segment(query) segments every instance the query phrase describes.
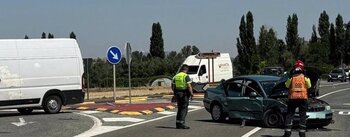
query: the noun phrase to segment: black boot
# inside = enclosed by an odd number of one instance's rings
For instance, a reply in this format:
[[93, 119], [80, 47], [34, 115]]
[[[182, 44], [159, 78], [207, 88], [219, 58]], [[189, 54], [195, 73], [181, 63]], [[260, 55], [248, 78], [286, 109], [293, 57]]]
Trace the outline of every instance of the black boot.
[[284, 135], [281, 137], [290, 137], [291, 136], [291, 132], [289, 131], [285, 131]]
[[176, 128], [179, 129], [189, 129], [191, 128], [183, 124], [177, 123], [176, 124]]

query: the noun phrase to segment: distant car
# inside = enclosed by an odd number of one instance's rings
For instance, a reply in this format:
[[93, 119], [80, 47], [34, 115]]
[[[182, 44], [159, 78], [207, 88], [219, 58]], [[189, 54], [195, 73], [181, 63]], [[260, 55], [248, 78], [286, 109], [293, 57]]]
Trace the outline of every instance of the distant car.
[[284, 68], [282, 67], [265, 67], [261, 73], [262, 75], [266, 75], [279, 76], [283, 74], [284, 72]]
[[338, 81], [345, 82], [347, 81], [347, 78], [345, 70], [341, 68], [337, 68], [335, 69], [334, 69], [329, 73], [328, 78], [328, 82]]
[[[203, 101], [206, 110], [210, 113], [213, 120], [216, 121], [223, 121], [227, 117], [234, 119], [257, 120], [261, 121], [267, 127], [279, 127], [283, 125], [287, 111], [287, 103], [288, 90], [284, 85], [285, 80], [280, 78], [282, 77], [259, 75], [250, 75], [246, 76], [239, 76], [222, 82], [221, 84], [214, 88], [208, 88], [205, 93]], [[317, 127], [321, 127], [329, 125], [332, 121], [332, 111], [328, 103], [319, 99], [311, 98], [307, 101], [309, 105], [307, 113], [308, 118], [307, 125], [311, 125]], [[297, 113], [294, 121], [297, 121], [299, 115]]]
[[348, 69], [344, 69], [347, 77], [346, 79], [350, 80], [349, 77], [350, 72], [350, 68], [346, 68]]

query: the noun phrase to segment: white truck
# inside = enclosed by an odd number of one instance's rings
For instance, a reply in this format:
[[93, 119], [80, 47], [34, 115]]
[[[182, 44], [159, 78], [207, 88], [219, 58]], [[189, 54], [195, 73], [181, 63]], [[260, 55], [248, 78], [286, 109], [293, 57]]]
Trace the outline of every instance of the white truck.
[[183, 64], [187, 64], [189, 66], [189, 70], [187, 74], [188, 74], [191, 79], [193, 83], [194, 90], [198, 92], [199, 92], [203, 91], [207, 84], [210, 83], [215, 83], [219, 82], [223, 79], [227, 80], [228, 79], [233, 77], [233, 71], [231, 59], [229, 53], [211, 52], [202, 52], [204, 53], [199, 53], [196, 55], [191, 55], [187, 57], [183, 63]]
[[58, 113], [63, 105], [78, 103], [83, 102], [85, 93], [83, 90], [83, 63], [80, 50], [76, 40], [72, 39], [5, 39], [0, 41], [0, 109], [16, 109], [23, 114], [29, 114], [34, 110], [32, 109], [43, 108], [46, 113]]

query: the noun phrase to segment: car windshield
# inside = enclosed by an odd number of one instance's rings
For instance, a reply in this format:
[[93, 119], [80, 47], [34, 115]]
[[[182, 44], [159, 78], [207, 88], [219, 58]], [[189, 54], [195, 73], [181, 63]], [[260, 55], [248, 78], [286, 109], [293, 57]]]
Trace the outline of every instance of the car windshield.
[[264, 90], [267, 95], [269, 95], [271, 91], [276, 85], [278, 81], [260, 81], [260, 83]]
[[188, 70], [187, 74], [197, 74], [199, 66], [189, 66], [189, 70]]
[[340, 69], [335, 69], [330, 72], [332, 73], [342, 73], [342, 70]]

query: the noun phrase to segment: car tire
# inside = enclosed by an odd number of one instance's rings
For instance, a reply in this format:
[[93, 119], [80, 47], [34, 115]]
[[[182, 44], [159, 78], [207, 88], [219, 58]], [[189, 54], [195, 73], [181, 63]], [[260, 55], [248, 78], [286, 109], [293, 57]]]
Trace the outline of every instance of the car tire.
[[43, 106], [45, 112], [51, 114], [57, 113], [61, 110], [62, 106], [62, 102], [61, 98], [55, 95], [50, 95], [52, 96], [49, 96], [46, 98], [44, 103]]
[[276, 127], [281, 127], [279, 126], [283, 125], [284, 120], [282, 114], [278, 111], [271, 109], [269, 110], [268, 110], [264, 113], [263, 122], [264, 126], [273, 128]]
[[33, 110], [33, 108], [18, 108], [17, 110], [20, 114], [24, 114], [25, 115], [30, 114]]
[[220, 105], [216, 103], [212, 105], [211, 110], [211, 114], [212, 120], [217, 122], [221, 122], [225, 120], [225, 114], [224, 116], [223, 111], [221, 105]]

